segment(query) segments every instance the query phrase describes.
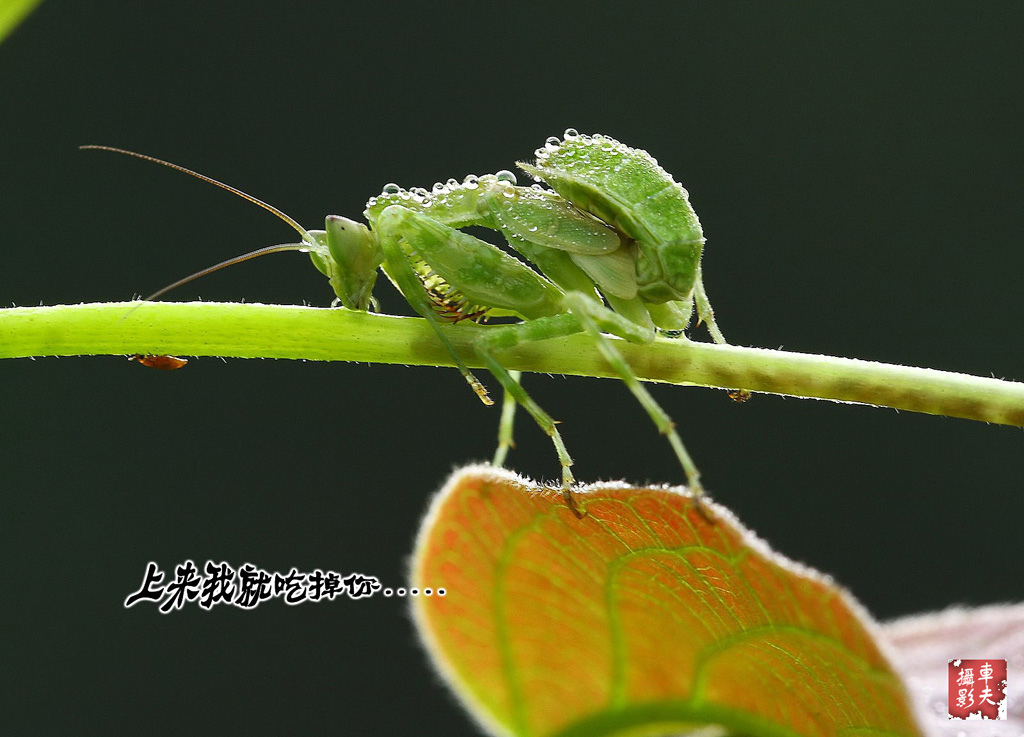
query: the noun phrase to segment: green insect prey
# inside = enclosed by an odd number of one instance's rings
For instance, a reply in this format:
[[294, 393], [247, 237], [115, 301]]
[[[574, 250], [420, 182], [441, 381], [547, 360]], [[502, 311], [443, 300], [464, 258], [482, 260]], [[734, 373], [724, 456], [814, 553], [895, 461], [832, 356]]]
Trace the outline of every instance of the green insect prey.
[[[667, 438], [685, 471], [692, 492], [702, 494], [698, 471], [669, 418], [637, 378], [609, 335], [639, 344], [650, 343], [660, 332], [678, 336], [690, 323], [694, 307], [716, 342], [724, 343], [703, 287], [700, 262], [705, 237], [685, 191], [649, 154], [602, 135], [581, 135], [569, 128], [562, 139], [551, 137], [536, 153], [536, 162], [518, 165], [541, 184], [521, 187], [509, 170], [408, 191], [390, 183], [366, 204], [366, 224], [338, 216], [327, 216], [324, 230], [307, 231], [278, 209], [219, 182], [173, 164], [123, 151], [192, 174], [233, 192], [277, 214], [301, 234], [301, 242], [268, 247], [216, 265], [179, 281], [146, 299], [152, 299], [185, 282], [248, 258], [284, 250], [307, 251], [346, 309], [367, 310], [376, 305], [372, 295], [379, 268], [420, 315], [428, 320], [453, 356], [460, 372], [485, 404], [493, 402], [439, 327], [445, 323], [465, 322], [477, 334], [472, 343], [478, 358], [501, 384], [506, 394], [494, 464], [501, 465], [511, 444], [515, 404], [523, 407], [552, 440], [561, 466], [562, 489], [568, 506], [578, 515], [583, 515], [573, 494], [572, 461], [554, 420], [523, 389], [518, 374], [503, 367], [502, 352], [521, 344], [585, 332]], [[476, 225], [499, 232], [521, 259], [460, 229]], [[491, 317], [519, 318], [499, 325], [480, 325]]]

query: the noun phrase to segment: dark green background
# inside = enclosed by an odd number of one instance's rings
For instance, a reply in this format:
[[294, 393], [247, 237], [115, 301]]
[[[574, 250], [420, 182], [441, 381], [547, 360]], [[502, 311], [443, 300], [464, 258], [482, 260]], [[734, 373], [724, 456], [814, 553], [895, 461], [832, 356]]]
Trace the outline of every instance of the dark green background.
[[[76, 149], [83, 142], [123, 146], [174, 160], [241, 187], [315, 228], [327, 212], [355, 216], [386, 181], [411, 186], [505, 168], [569, 125], [647, 149], [688, 188], [707, 235], [705, 280], [725, 333], [734, 343], [859, 357], [1024, 380], [1021, 188], [1021, 10], [1018, 4], [872, 3], [630, 3], [599, 11], [594, 3], [48, 2], [0, 47], [0, 301], [6, 306], [128, 299], [232, 254], [294, 237], [269, 215], [210, 187], [140, 162]], [[105, 733], [172, 728], [188, 733], [476, 734], [427, 663], [402, 600], [343, 601], [289, 608], [275, 601], [250, 612], [121, 608], [151, 559], [167, 570], [186, 559], [367, 573], [399, 586], [426, 500], [456, 464], [490, 457], [497, 422], [452, 370], [206, 358], [170, 375], [102, 357], [0, 361], [0, 488], [3, 694], [0, 721], [18, 731]], [[761, 396], [740, 407], [715, 390], [654, 387], [697, 460], [712, 493], [782, 552], [836, 576], [878, 617], [1021, 598], [1022, 431], [880, 409]], [[625, 389], [613, 381], [530, 376], [528, 388], [560, 420], [581, 480], [682, 481], [674, 456]], [[174, 297], [329, 305], [330, 287], [302, 256], [280, 255], [233, 269], [179, 291]], [[558, 472], [546, 437], [521, 421], [512, 468], [550, 479]], [[383, 279], [379, 293], [388, 312], [410, 312]]]

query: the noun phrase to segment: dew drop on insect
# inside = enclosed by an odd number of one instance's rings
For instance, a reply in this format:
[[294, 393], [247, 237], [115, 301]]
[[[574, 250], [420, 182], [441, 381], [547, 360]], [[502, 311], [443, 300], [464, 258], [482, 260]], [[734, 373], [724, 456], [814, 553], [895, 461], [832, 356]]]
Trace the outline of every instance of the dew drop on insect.
[[479, 184], [479, 178], [473, 174], [469, 174], [464, 178], [463, 183], [464, 186], [469, 189], [476, 189]]
[[393, 183], [389, 183], [384, 186], [382, 190], [382, 194], [387, 195], [392, 195], [400, 193], [400, 188], [397, 184]]
[[564, 132], [564, 137], [566, 140], [575, 138], [579, 136], [579, 134], [577, 130], [573, 128], [567, 128]]
[[518, 182], [513, 172], [506, 170], [501, 170], [496, 173], [496, 179], [500, 182], [505, 182], [514, 185]]

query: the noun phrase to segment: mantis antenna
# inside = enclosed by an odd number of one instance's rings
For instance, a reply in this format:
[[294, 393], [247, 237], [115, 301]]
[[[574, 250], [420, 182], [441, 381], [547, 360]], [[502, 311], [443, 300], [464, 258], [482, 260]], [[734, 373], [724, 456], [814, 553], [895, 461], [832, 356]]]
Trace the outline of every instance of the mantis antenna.
[[310, 233], [284, 212], [266, 202], [213, 178], [165, 160], [125, 149], [101, 145], [82, 145], [79, 150], [98, 150], [116, 153], [155, 163], [191, 176], [225, 190], [262, 208], [273, 214], [297, 231], [302, 236], [303, 244], [283, 244], [261, 248], [223, 261], [194, 273], [166, 286], [146, 297], [141, 301], [152, 301], [174, 289], [219, 270], [262, 256], [274, 253], [289, 251], [307, 251], [319, 245]]
[[309, 251], [309, 247], [304, 244], [281, 244], [262, 248], [228, 259], [189, 275], [172, 283], [145, 297], [142, 301], [152, 301], [177, 288], [198, 279], [225, 268], [268, 254], [289, 251]]

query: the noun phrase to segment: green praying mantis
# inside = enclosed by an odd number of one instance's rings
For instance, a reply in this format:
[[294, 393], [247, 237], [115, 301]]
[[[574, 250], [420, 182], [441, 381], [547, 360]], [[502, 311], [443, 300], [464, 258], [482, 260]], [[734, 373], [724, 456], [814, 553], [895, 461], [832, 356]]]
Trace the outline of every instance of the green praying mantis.
[[[124, 150], [100, 146], [82, 147], [119, 152], [158, 163], [219, 186], [275, 214], [299, 233], [301, 241], [262, 248], [203, 269], [145, 298], [152, 301], [178, 286], [222, 268], [266, 254], [285, 251], [308, 251], [316, 267], [326, 276], [343, 308], [362, 311], [377, 307], [372, 295], [379, 269], [436, 332], [464, 378], [486, 405], [494, 402], [446, 337], [442, 324], [463, 323], [477, 332], [471, 343], [477, 357], [504, 388], [505, 402], [493, 465], [502, 466], [511, 443], [515, 406], [522, 406], [552, 440], [561, 468], [562, 490], [566, 504], [578, 517], [584, 514], [573, 493], [572, 461], [554, 420], [522, 387], [518, 374], [504, 368], [501, 353], [521, 344], [580, 333], [589, 334], [604, 358], [631, 391], [674, 450], [695, 496], [703, 493], [699, 472], [669, 417], [636, 376], [609, 336], [640, 344], [651, 343], [660, 332], [680, 338], [689, 326], [695, 309], [716, 343], [725, 343], [704, 288], [700, 263], [705, 238], [685, 189], [647, 153], [602, 135], [582, 135], [568, 128], [562, 138], [552, 137], [535, 152], [536, 163], [517, 165], [539, 183], [521, 187], [511, 171], [435, 184], [431, 191], [388, 184], [366, 204], [366, 224], [335, 215], [327, 216], [324, 230], [307, 230], [280, 210], [233, 187], [170, 162]], [[460, 229], [478, 225], [498, 232], [525, 261]], [[491, 317], [516, 318], [516, 322], [484, 326]]]

